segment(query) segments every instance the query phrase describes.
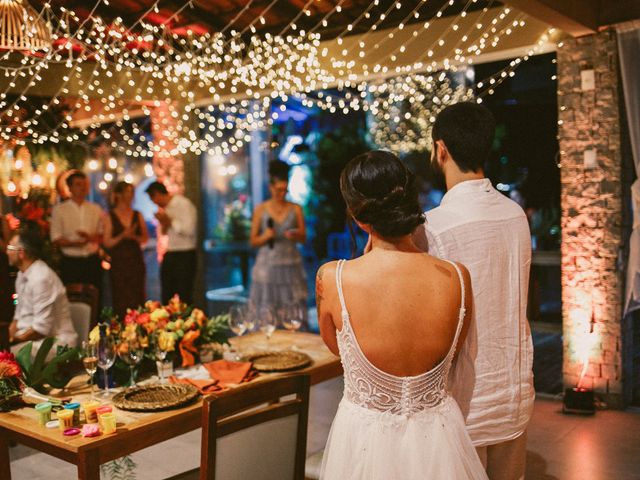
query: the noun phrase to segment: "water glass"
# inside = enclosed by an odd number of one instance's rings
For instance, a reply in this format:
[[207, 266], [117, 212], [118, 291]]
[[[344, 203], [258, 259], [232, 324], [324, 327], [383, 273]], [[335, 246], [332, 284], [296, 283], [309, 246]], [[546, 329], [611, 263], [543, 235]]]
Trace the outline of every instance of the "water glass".
[[248, 326], [246, 321], [247, 317], [248, 311], [247, 307], [243, 305], [235, 305], [230, 308], [229, 315], [229, 327], [233, 333], [237, 336], [241, 336], [248, 330]]
[[295, 331], [299, 330], [303, 323], [304, 313], [302, 305], [298, 304], [291, 304], [284, 307], [282, 313], [280, 317], [281, 322], [283, 326], [286, 330], [295, 332]]
[[135, 387], [135, 368], [141, 361], [143, 357], [144, 351], [137, 339], [128, 339], [121, 342], [118, 347], [118, 356], [130, 367], [130, 378], [129, 387]]
[[274, 313], [272, 308], [268, 307], [261, 307], [258, 311], [258, 317], [260, 329], [265, 335], [267, 340], [271, 340], [270, 339], [276, 329], [276, 321]]

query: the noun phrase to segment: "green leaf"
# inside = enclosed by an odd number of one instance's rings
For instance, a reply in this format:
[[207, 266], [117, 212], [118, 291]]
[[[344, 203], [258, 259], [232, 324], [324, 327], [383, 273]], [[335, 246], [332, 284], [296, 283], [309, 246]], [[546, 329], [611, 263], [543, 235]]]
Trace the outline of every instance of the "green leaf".
[[30, 377], [31, 365], [31, 355], [33, 343], [29, 342], [22, 347], [16, 355], [16, 359], [20, 366], [24, 374], [26, 381]]
[[74, 348], [66, 351], [55, 357], [46, 365], [42, 371], [42, 383], [45, 383], [55, 388], [63, 388], [70, 381], [73, 376], [72, 368], [62, 368], [64, 367], [68, 367], [68, 363], [79, 358], [78, 350]]
[[31, 373], [32, 377], [40, 377], [43, 366], [50, 351], [52, 347], [55, 339], [51, 337], [47, 337], [42, 341], [31, 368]]

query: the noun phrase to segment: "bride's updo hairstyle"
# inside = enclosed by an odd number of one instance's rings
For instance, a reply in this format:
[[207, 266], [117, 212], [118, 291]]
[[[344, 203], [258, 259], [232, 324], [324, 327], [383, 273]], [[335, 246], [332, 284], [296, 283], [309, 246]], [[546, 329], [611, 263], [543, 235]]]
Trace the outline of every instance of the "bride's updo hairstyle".
[[408, 235], [424, 222], [424, 216], [418, 201], [418, 195], [413, 174], [406, 167], [395, 155], [389, 152], [377, 150], [357, 156], [346, 165], [341, 174], [340, 187], [349, 212], [358, 222], [370, 225], [375, 232], [384, 237], [392, 238]]

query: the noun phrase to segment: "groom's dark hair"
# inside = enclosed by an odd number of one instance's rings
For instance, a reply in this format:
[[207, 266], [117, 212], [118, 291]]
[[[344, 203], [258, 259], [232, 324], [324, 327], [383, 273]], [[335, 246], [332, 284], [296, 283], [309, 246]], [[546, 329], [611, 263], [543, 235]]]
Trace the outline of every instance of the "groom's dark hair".
[[482, 169], [489, 156], [495, 132], [495, 119], [488, 108], [477, 103], [469, 102], [462, 102], [448, 106], [437, 115], [432, 131], [432, 138], [434, 142], [434, 149], [436, 140], [442, 140], [446, 146], [451, 156], [462, 172], [477, 172]]

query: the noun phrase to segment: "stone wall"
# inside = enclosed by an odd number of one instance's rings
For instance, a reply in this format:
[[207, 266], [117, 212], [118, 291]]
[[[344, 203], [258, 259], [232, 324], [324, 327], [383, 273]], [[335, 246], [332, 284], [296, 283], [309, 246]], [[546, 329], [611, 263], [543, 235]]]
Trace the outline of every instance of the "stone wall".
[[[558, 79], [559, 133], [561, 164], [563, 343], [563, 375], [565, 387], [581, 386], [593, 389], [613, 405], [620, 404], [623, 392], [622, 357], [622, 321], [623, 277], [618, 267], [623, 235], [623, 209], [619, 95], [621, 91], [618, 75], [618, 61], [615, 34], [609, 30], [598, 34], [566, 40], [557, 53]], [[583, 90], [583, 70], [593, 70], [596, 88]], [[596, 150], [595, 163], [584, 154], [585, 150]]]

